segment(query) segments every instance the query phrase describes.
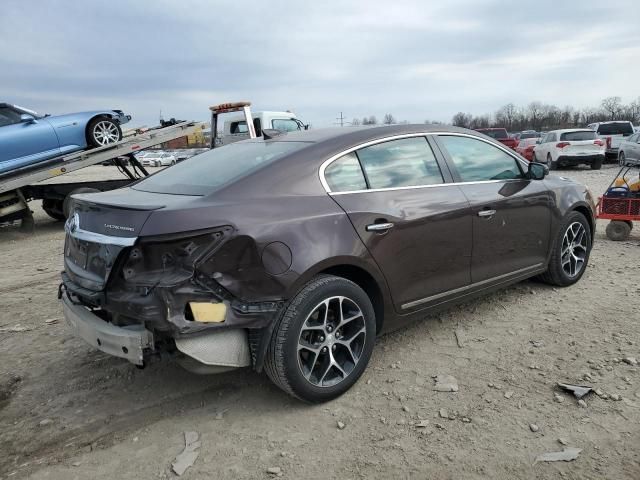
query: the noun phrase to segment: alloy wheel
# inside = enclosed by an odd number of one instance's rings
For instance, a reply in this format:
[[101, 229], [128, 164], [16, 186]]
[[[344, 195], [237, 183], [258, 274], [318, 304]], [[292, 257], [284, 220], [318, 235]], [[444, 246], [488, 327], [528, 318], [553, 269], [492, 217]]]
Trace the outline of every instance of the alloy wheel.
[[584, 267], [588, 249], [586, 229], [580, 222], [573, 222], [568, 227], [564, 234], [562, 242], [561, 259], [562, 268], [566, 275], [571, 278], [575, 277], [581, 272]]
[[619, 157], [619, 165], [624, 168], [626, 161], [624, 152], [620, 152]]
[[304, 321], [299, 336], [297, 349], [298, 365], [304, 377], [308, 382], [317, 387], [331, 387], [337, 385], [350, 375], [358, 363], [364, 350], [366, 338], [366, 328], [364, 315], [360, 307], [350, 298], [343, 296], [334, 296], [324, 300], [315, 307]]
[[93, 130], [93, 136], [96, 142], [100, 145], [106, 145], [118, 142], [120, 137], [117, 125], [110, 121], [101, 121], [96, 124]]

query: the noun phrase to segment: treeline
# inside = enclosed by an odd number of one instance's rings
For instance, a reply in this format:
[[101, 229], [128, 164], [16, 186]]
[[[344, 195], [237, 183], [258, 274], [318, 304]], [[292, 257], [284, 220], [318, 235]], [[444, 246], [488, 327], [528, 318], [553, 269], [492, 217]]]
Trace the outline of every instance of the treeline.
[[636, 125], [640, 120], [640, 97], [628, 104], [622, 103], [621, 97], [614, 96], [603, 99], [599, 106], [594, 108], [576, 109], [571, 106], [560, 107], [535, 101], [523, 107], [510, 103], [503, 106], [494, 113], [476, 116], [469, 113], [459, 112], [454, 115], [451, 123], [456, 126], [471, 128], [504, 127], [509, 131], [536, 130], [548, 130], [562, 128], [569, 128], [585, 126], [595, 122], [615, 120], [630, 120]]

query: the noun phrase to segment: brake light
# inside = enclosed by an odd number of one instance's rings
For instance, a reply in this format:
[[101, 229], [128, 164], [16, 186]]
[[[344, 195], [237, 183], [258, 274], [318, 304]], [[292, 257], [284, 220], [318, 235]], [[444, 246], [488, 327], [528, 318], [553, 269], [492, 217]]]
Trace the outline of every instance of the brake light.
[[569, 142], [560, 142], [556, 144], [556, 147], [561, 149], [566, 147], [567, 146], [571, 145], [570, 144]]
[[611, 146], [612, 138], [610, 137], [606, 137], [606, 144], [607, 148], [609, 148], [610, 150]]
[[603, 146], [604, 144], [604, 142], [600, 139], [596, 139], [595, 141], [594, 139], [594, 144], [599, 146]]

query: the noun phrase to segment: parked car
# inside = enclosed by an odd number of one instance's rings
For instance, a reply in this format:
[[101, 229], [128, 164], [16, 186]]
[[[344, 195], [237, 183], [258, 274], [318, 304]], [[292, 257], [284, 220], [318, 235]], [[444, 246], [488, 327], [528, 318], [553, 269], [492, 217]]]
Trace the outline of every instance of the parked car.
[[75, 196], [66, 230], [61, 296], [65, 318], [79, 336], [101, 351], [143, 365], [153, 352], [167, 351], [186, 367], [195, 370], [249, 366], [266, 373], [283, 391], [310, 402], [326, 401], [343, 393], [357, 381], [367, 366], [378, 334], [401, 327], [438, 309], [537, 275], [554, 286], [574, 285], [586, 271], [595, 225], [593, 200], [586, 187], [567, 179], [547, 175], [545, 165], [524, 162], [514, 151], [487, 137], [466, 129], [436, 125], [399, 125], [360, 129], [332, 129], [292, 132], [267, 139], [246, 140], [201, 154], [120, 190]]
[[176, 159], [177, 158], [170, 153], [163, 151], [150, 151], [139, 160], [143, 166], [152, 166], [156, 167], [161, 166], [168, 166], [177, 163]]
[[120, 110], [109, 110], [85, 112], [54, 116], [42, 115], [22, 107], [6, 103], [0, 103], [0, 173], [24, 167], [68, 153], [85, 149], [103, 146], [120, 141], [122, 137], [120, 126], [129, 121], [131, 117]]
[[520, 140], [516, 149], [516, 152], [522, 156], [529, 161], [533, 161], [534, 150], [538, 142], [538, 138], [532, 137], [533, 138], [528, 138]]
[[635, 132], [632, 122], [628, 121], [608, 121], [589, 124], [588, 127], [596, 132], [599, 138], [605, 142], [606, 149], [605, 152], [606, 157], [616, 159], [618, 158], [618, 148], [623, 139], [631, 135]]
[[521, 140], [535, 138], [540, 138], [541, 134], [540, 133], [533, 130], [526, 130], [516, 134], [515, 138], [519, 141]]
[[596, 170], [600, 169], [605, 158], [605, 148], [603, 140], [598, 138], [596, 133], [589, 129], [564, 129], [547, 132], [539, 141], [534, 150], [533, 161], [546, 163], [549, 169], [555, 170], [559, 167], [574, 166], [585, 164]]
[[618, 159], [620, 166], [629, 165], [640, 165], [640, 131], [630, 136], [623, 139], [623, 141], [619, 143]]
[[476, 129], [476, 131], [484, 134], [492, 138], [497, 140], [510, 148], [515, 149], [518, 143], [518, 142], [515, 138], [511, 138], [507, 132], [507, 130], [503, 128], [482, 128], [480, 129]]
[[177, 162], [177, 158], [175, 154], [166, 152], [166, 153], [161, 154], [160, 156], [155, 159], [155, 166], [168, 166], [175, 165]]

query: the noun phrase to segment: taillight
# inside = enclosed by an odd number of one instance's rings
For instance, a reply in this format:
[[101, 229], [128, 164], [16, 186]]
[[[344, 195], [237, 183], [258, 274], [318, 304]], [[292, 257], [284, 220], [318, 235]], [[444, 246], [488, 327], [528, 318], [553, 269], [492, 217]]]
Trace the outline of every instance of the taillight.
[[610, 137], [606, 137], [606, 144], [607, 148], [609, 148], [610, 150], [611, 146], [612, 138]]
[[594, 144], [599, 146], [603, 146], [604, 144], [604, 142], [600, 139], [596, 139], [595, 141], [594, 139]]
[[570, 144], [569, 142], [560, 142], [556, 144], [556, 147], [561, 149], [566, 147], [567, 146], [571, 145]]

